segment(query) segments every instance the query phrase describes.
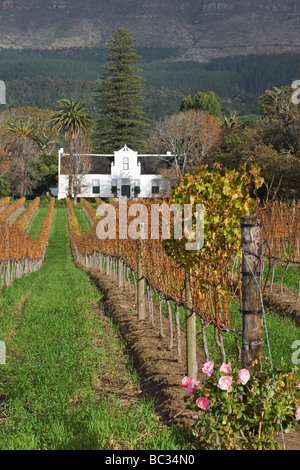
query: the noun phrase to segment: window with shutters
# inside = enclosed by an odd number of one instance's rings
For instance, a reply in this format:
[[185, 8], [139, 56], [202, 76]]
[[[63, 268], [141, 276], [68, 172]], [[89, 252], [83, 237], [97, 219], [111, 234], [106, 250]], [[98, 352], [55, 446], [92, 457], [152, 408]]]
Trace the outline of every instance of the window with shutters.
[[92, 180], [92, 193], [95, 194], [100, 194], [100, 180], [98, 180], [94, 179], [96, 180]]

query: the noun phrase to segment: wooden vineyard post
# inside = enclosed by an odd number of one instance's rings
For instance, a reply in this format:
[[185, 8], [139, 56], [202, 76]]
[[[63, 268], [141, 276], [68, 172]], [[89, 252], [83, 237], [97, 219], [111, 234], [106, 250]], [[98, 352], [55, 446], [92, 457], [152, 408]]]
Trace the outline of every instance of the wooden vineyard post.
[[117, 263], [118, 264], [117, 271], [117, 281], [118, 287], [122, 287], [123, 285], [123, 266], [121, 257], [119, 255]]
[[137, 311], [139, 320], [145, 320], [145, 289], [144, 268], [144, 261], [143, 257], [144, 257], [143, 249], [144, 241], [142, 237], [144, 228], [142, 223], [140, 229], [140, 238], [137, 242], [137, 300]]
[[6, 346], [4, 342], [5, 341], [0, 341], [0, 365], [2, 365], [6, 364]]
[[241, 218], [241, 236], [242, 258], [242, 320], [243, 324], [242, 331], [242, 361], [243, 367], [248, 367], [254, 360], [264, 356], [263, 325], [263, 312], [261, 292], [261, 267], [262, 245], [262, 222], [260, 217], [256, 216], [246, 216]]
[[197, 348], [196, 343], [196, 314], [193, 308], [193, 304], [192, 300], [190, 280], [190, 271], [186, 269], [185, 272], [185, 289], [186, 297], [185, 301], [186, 307], [186, 372], [187, 376], [193, 378], [196, 382], [198, 370], [196, 351]]
[[106, 248], [105, 265], [105, 274], [108, 275], [110, 274], [110, 258], [108, 253], [108, 249]]
[[122, 283], [123, 265], [122, 260], [120, 256], [119, 241], [119, 237], [118, 240], [118, 253], [117, 270], [117, 283], [118, 287], [122, 287], [123, 284]]

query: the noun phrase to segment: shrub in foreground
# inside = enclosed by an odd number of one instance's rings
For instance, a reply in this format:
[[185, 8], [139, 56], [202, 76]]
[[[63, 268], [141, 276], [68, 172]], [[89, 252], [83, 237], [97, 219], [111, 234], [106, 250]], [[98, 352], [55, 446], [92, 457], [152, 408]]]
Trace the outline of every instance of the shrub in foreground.
[[263, 361], [254, 361], [250, 369], [239, 369], [237, 364], [233, 361], [229, 364], [222, 364], [217, 370], [212, 360], [203, 365], [202, 371], [206, 374], [206, 379], [202, 387], [190, 377], [184, 377], [181, 384], [187, 391], [185, 398], [188, 408], [199, 411], [199, 417], [193, 427], [193, 433], [198, 438], [201, 448], [209, 450], [268, 450], [279, 449], [280, 445], [276, 438], [282, 426], [285, 432], [291, 431], [300, 417], [299, 397], [300, 387], [300, 381], [296, 385], [294, 376], [295, 368], [288, 372], [283, 362], [274, 372], [274, 379], [267, 359]]

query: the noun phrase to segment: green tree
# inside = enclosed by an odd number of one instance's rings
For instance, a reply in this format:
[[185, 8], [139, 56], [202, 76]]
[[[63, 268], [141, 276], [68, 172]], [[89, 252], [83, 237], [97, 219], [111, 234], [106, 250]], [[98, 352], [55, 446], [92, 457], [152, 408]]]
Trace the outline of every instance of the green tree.
[[263, 118], [260, 127], [263, 134], [264, 143], [272, 145], [278, 152], [287, 152], [290, 154], [295, 155], [299, 160], [300, 152], [300, 134], [299, 129], [300, 109], [299, 105], [295, 105], [292, 101], [292, 90], [288, 85], [280, 88], [273, 87], [273, 90], [267, 90], [265, 94], [260, 97], [260, 112]]
[[10, 189], [9, 168], [9, 161], [7, 153], [0, 147], [0, 198], [8, 196], [11, 194]]
[[274, 127], [265, 127], [265, 122], [257, 123], [251, 127], [240, 129], [225, 136], [223, 142], [215, 150], [212, 160], [221, 163], [224, 168], [231, 171], [237, 169], [251, 157], [259, 166], [263, 177], [266, 183], [258, 192], [259, 197], [265, 198], [267, 187], [271, 187], [277, 190], [277, 194], [280, 198], [287, 199], [299, 199], [300, 195], [299, 185], [300, 171], [299, 158], [294, 154], [283, 151], [278, 151], [274, 145], [267, 138], [267, 133], [273, 135], [271, 131]]
[[49, 124], [53, 126], [58, 132], [63, 131], [65, 139], [69, 141], [70, 151], [72, 153], [80, 136], [91, 129], [93, 125], [93, 121], [82, 103], [73, 98], [70, 99], [65, 99], [59, 100], [57, 104], [58, 110], [53, 112], [49, 120]]
[[259, 97], [259, 111], [263, 118], [271, 116], [288, 120], [289, 116], [289, 112], [293, 110], [294, 106], [291, 100], [291, 91], [290, 87], [285, 86], [280, 88], [274, 86], [272, 90], [267, 90], [264, 94]]
[[145, 115], [143, 109], [143, 78], [137, 74], [141, 71], [136, 65], [141, 59], [135, 51], [134, 44], [135, 42], [130, 32], [123, 28], [119, 28], [114, 32], [108, 45], [107, 62], [104, 68], [99, 87], [97, 88], [95, 97], [98, 116], [94, 134], [94, 147], [96, 151], [103, 153], [110, 153], [123, 147], [125, 144], [137, 151], [143, 150], [144, 146], [146, 123]]
[[212, 91], [206, 93], [198, 91], [194, 96], [189, 95], [182, 100], [181, 107], [181, 111], [187, 111], [191, 109], [201, 110], [206, 112], [209, 114], [216, 116], [221, 116], [221, 101], [219, 97]]
[[39, 166], [40, 176], [40, 180], [38, 185], [34, 193], [39, 194], [45, 193], [50, 191], [51, 187], [56, 187], [57, 185], [58, 164], [57, 153], [53, 155], [42, 154], [41, 158], [41, 162]]

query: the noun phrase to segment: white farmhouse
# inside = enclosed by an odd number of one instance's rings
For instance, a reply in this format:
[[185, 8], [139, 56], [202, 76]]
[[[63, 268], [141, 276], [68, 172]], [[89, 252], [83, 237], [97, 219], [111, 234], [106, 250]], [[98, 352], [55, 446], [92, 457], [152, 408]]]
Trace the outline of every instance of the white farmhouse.
[[[112, 154], [93, 154], [81, 155], [81, 158], [86, 158], [90, 160], [89, 169], [83, 179], [82, 190], [78, 197], [90, 198], [94, 197], [109, 198], [114, 196], [112, 188], [117, 188], [117, 195], [125, 197], [134, 197], [136, 188], [140, 189], [139, 196], [144, 198], [161, 195], [163, 193], [168, 193], [169, 189], [168, 184], [158, 171], [162, 168], [168, 168], [171, 164], [173, 159], [170, 152], [165, 155], [151, 154], [139, 154], [126, 146]], [[64, 174], [63, 167], [64, 158], [68, 157], [62, 148], [59, 150], [58, 181], [58, 199], [62, 199], [66, 198], [68, 191], [69, 175]]]

